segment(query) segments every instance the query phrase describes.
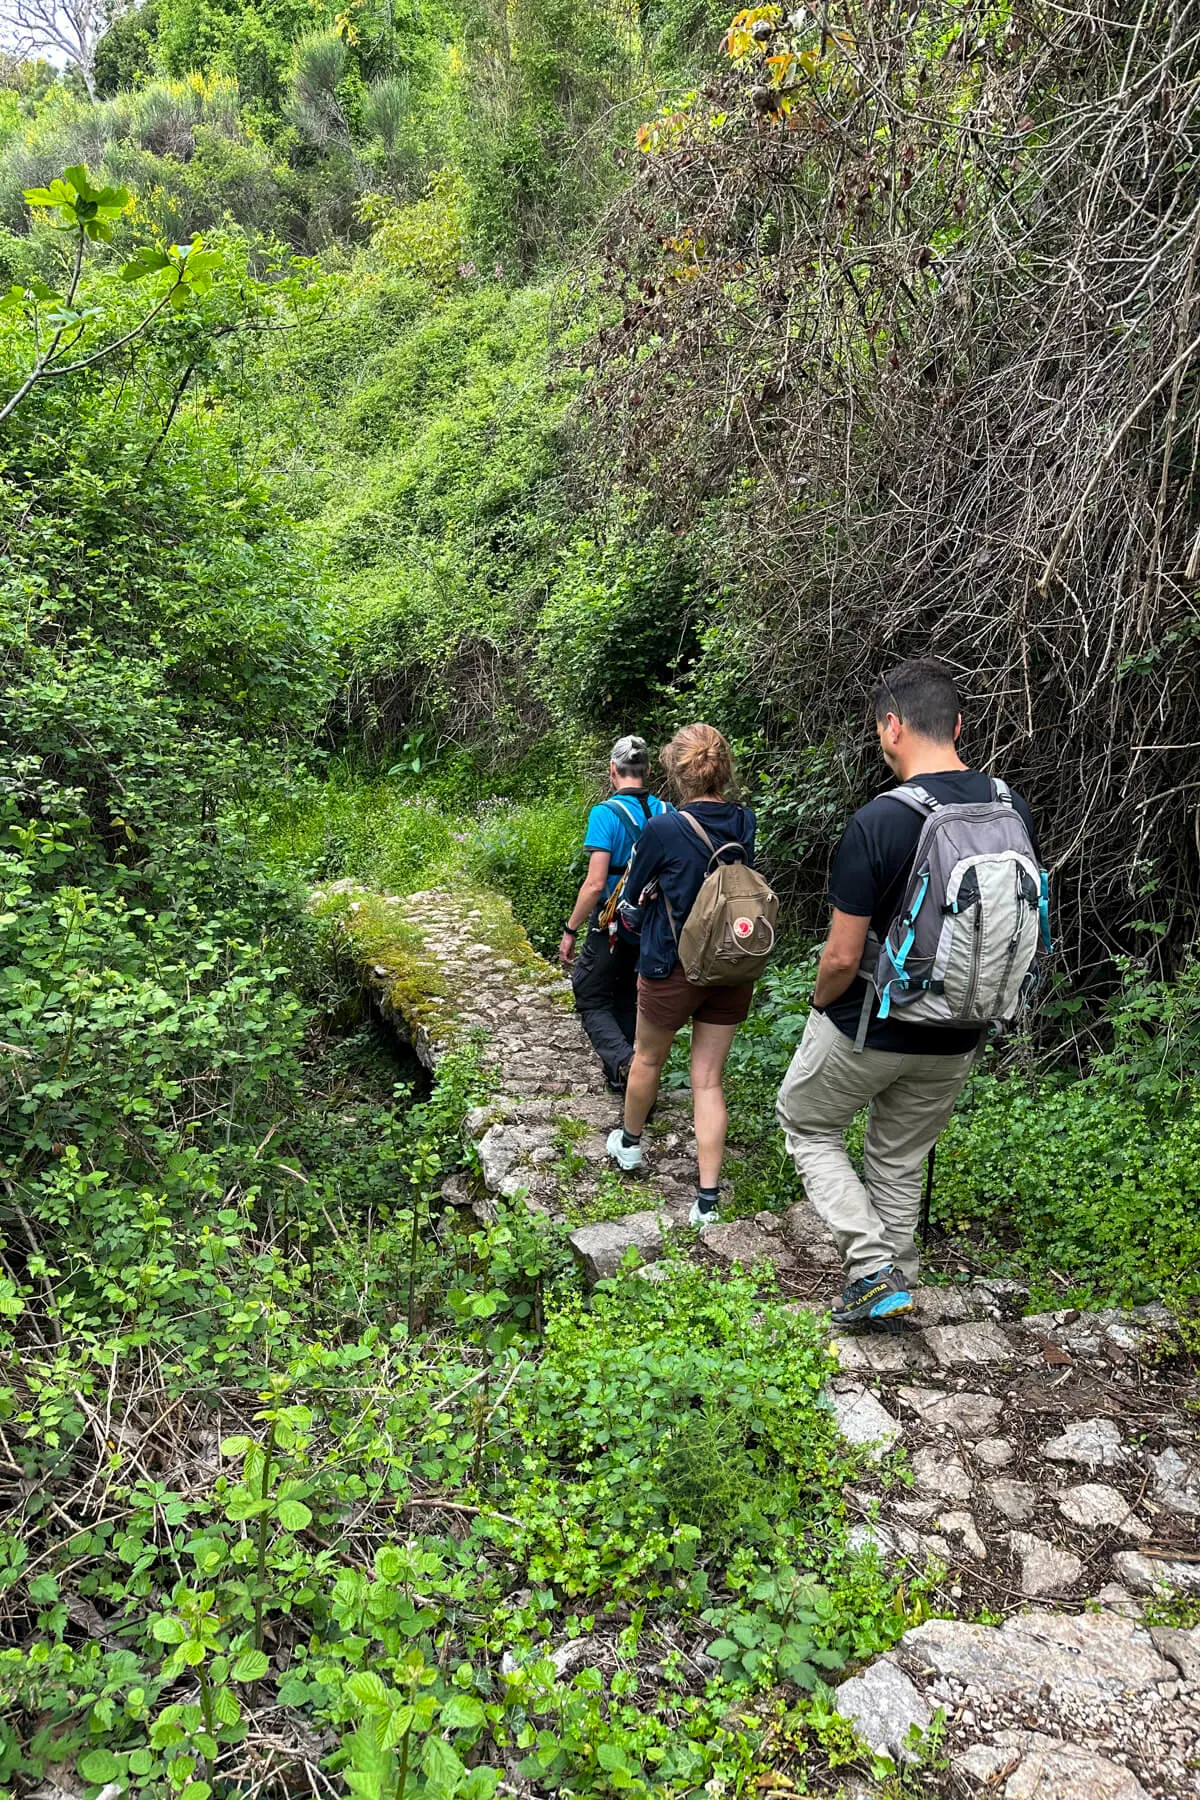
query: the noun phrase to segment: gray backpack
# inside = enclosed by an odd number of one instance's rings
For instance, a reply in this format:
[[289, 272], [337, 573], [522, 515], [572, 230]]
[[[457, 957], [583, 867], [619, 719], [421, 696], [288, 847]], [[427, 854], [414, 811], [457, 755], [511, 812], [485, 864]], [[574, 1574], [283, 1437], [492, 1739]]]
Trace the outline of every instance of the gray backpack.
[[901, 906], [882, 942], [869, 933], [861, 972], [868, 985], [854, 1048], [863, 1049], [876, 994], [880, 1020], [893, 1015], [933, 1028], [984, 1026], [1013, 1020], [1040, 947], [1049, 949], [1048, 876], [1039, 866], [1030, 836], [1005, 783], [992, 779], [993, 799], [978, 803], [940, 803], [917, 782], [903, 784], [886, 796], [919, 812], [924, 820]]

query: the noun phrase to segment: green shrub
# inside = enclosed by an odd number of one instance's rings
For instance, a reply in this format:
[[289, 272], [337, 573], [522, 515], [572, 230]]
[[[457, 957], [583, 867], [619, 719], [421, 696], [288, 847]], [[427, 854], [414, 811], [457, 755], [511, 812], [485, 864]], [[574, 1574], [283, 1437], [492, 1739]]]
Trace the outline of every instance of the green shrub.
[[1163, 1299], [1176, 1306], [1200, 1296], [1200, 1102], [1195, 1091], [1199, 971], [1193, 963], [1176, 984], [1150, 983], [1133, 974], [1108, 1014], [1113, 1043], [1075, 1078], [1052, 1074], [979, 1075], [972, 1081], [941, 1144], [937, 1161], [936, 1215], [952, 1228], [969, 1229], [1015, 1259], [1042, 1299], [1092, 1304]]
[[537, 949], [551, 955], [561, 938], [563, 922], [572, 908], [586, 864], [582, 843], [586, 810], [582, 806], [565, 803], [532, 803], [486, 806], [476, 816], [465, 845], [466, 867], [474, 880], [505, 893]]
[[[750, 1278], [729, 1281], [681, 1263], [662, 1284], [622, 1280], [598, 1288], [589, 1307], [566, 1304], [548, 1320], [544, 1353], [535, 1378], [514, 1410], [514, 1426], [525, 1457], [532, 1574], [585, 1594], [603, 1580], [621, 1586], [649, 1571], [691, 1567], [704, 1528], [720, 1549], [738, 1541], [779, 1550], [786, 1540], [815, 1558], [815, 1538], [842, 1514], [835, 1473], [843, 1467], [836, 1426], [818, 1397], [830, 1364], [824, 1334], [814, 1316], [790, 1313], [764, 1297]], [[721, 1458], [732, 1457], [734, 1480]]]
[[578, 539], [565, 556], [538, 622], [537, 680], [548, 710], [558, 719], [589, 729], [649, 729], [648, 720], [679, 707], [678, 688], [685, 683], [697, 648], [694, 577], [686, 554], [665, 529], [638, 532], [632, 519], [602, 542]]

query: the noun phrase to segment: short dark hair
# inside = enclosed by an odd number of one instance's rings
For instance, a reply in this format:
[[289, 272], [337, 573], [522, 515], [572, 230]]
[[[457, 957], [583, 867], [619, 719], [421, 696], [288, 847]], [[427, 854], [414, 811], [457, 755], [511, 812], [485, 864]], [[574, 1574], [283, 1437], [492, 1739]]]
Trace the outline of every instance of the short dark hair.
[[931, 657], [903, 661], [886, 673], [876, 686], [874, 696], [875, 718], [881, 724], [891, 712], [911, 730], [938, 743], [952, 743], [961, 709], [960, 697], [953, 676], [945, 665]]

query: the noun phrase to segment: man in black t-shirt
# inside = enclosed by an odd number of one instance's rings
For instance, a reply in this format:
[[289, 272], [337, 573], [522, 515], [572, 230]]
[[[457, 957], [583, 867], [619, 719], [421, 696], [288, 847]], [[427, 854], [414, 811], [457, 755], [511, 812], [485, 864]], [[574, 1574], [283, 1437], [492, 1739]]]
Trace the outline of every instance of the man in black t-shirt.
[[[869, 928], [882, 941], [900, 906], [924, 821], [918, 812], [884, 793], [855, 812], [835, 853], [829, 888], [833, 919], [821, 957], [809, 1022], [778, 1095], [777, 1114], [809, 1200], [833, 1233], [844, 1261], [846, 1287], [832, 1314], [839, 1325], [910, 1312], [919, 1269], [915, 1235], [919, 1215], [922, 1165], [948, 1120], [978, 1052], [983, 1031], [918, 1024], [893, 1015], [881, 1020], [874, 999], [863, 1049], [854, 1049], [868, 987], [860, 971]], [[956, 748], [962, 724], [954, 679], [940, 663], [923, 658], [898, 665], [876, 687], [876, 730], [884, 759], [901, 782], [916, 781], [941, 804], [985, 801], [994, 797], [990, 778], [964, 765]], [[844, 1131], [863, 1106], [868, 1107], [863, 1183], [845, 1151]], [[1033, 838], [1033, 820], [1024, 800], [1013, 794], [1013, 803]]]

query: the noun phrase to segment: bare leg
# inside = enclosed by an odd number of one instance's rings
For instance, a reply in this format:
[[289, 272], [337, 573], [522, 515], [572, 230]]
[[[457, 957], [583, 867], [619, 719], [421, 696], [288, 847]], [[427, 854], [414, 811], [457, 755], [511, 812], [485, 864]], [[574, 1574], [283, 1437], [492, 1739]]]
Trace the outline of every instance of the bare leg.
[[639, 1009], [637, 1021], [635, 1052], [626, 1087], [624, 1111], [624, 1128], [631, 1136], [639, 1136], [658, 1094], [661, 1072], [667, 1060], [676, 1032], [649, 1023]]
[[722, 1081], [723, 1071], [737, 1027], [694, 1022], [691, 1055], [691, 1080], [699, 1169], [699, 1186], [714, 1187], [719, 1181], [727, 1130], [727, 1110]]

